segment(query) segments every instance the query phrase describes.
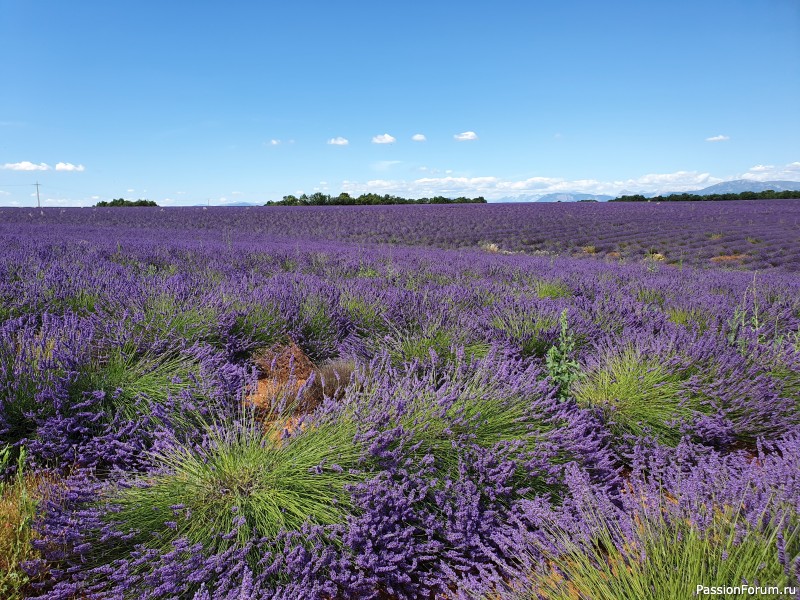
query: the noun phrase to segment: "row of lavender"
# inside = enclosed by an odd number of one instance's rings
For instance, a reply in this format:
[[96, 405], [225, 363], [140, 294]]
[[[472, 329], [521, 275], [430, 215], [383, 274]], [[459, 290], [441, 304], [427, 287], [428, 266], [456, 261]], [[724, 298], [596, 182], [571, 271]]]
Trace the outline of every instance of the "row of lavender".
[[[756, 564], [741, 577], [768, 583], [797, 581], [800, 438], [800, 281], [791, 274], [682, 269], [650, 265], [291, 240], [263, 243], [257, 234], [208, 219], [209, 212], [175, 213], [166, 210], [170, 236], [143, 211], [126, 228], [105, 224], [35, 224], [5, 223], [0, 269], [0, 440], [27, 453], [27, 469], [59, 474], [36, 516], [36, 558], [24, 564], [26, 594], [52, 598], [119, 597], [409, 598], [496, 593], [523, 598], [553, 582], [552, 564], [573, 565], [604, 533], [621, 553], [651, 542], [639, 525], [649, 518], [657, 535], [691, 519], [701, 533], [757, 542]], [[267, 429], [241, 406], [257, 375], [250, 358], [260, 350], [293, 339], [316, 364], [350, 359], [356, 371], [345, 391], [287, 428], [278, 405]], [[732, 585], [737, 572], [720, 569]]]
[[0, 209], [0, 224], [6, 223], [6, 230], [34, 226], [33, 232], [44, 236], [50, 227], [71, 228], [78, 234], [85, 227], [113, 228], [135, 222], [136, 226], [175, 232], [180, 236], [189, 222], [197, 239], [211, 231], [224, 237], [226, 241], [259, 239], [345, 240], [358, 243], [421, 245], [454, 249], [485, 247], [511, 252], [607, 257], [633, 261], [648, 257], [674, 265], [712, 266], [720, 264], [739, 269], [778, 269], [796, 272], [800, 267], [800, 200], [766, 201], [608, 204], [602, 203], [494, 204], [461, 206], [301, 207], [142, 209], [47, 209], [41, 212], [28, 209]]

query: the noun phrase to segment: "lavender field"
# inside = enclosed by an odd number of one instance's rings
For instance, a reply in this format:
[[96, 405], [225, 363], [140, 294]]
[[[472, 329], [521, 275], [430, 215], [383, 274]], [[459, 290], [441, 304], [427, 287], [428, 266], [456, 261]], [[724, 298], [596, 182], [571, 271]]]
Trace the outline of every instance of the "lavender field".
[[779, 586], [778, 598], [800, 578], [800, 200], [685, 204], [590, 204], [273, 208], [0, 209], [0, 598], [377, 599], [687, 598], [701, 586]]

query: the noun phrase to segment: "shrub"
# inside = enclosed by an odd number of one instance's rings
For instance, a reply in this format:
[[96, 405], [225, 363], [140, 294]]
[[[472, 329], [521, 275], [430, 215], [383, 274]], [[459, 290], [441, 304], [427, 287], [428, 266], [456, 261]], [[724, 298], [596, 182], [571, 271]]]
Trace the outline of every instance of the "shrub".
[[696, 594], [697, 586], [724, 588], [735, 586], [778, 586], [780, 593], [763, 595], [775, 598], [783, 597], [783, 587], [794, 584], [779, 556], [779, 546], [790, 558], [797, 554], [800, 532], [796, 515], [786, 524], [771, 523], [762, 529], [750, 526], [743, 522], [732, 508], [718, 508], [710, 526], [702, 529], [690, 520], [672, 520], [650, 515], [641, 515], [632, 534], [626, 534], [614, 522], [604, 521], [589, 545], [579, 544], [563, 534], [554, 534], [564, 549], [562, 553], [545, 552], [551, 571], [533, 575], [512, 597], [516, 599], [569, 600], [576, 598], [590, 598], [598, 600], [639, 600], [646, 597], [655, 600], [680, 600]]
[[[298, 530], [304, 523], [330, 524], [343, 522], [350, 504], [347, 487], [364, 479], [355, 469], [363, 451], [354, 441], [355, 427], [349, 419], [328, 419], [318, 422], [292, 423], [276, 418], [266, 429], [254, 422], [227, 422], [207, 427], [207, 440], [201, 447], [177, 443], [154, 456], [159, 471], [112, 491], [107, 501], [114, 507], [109, 516], [120, 530], [134, 532], [136, 542], [168, 552], [173, 542], [184, 537], [211, 553], [223, 551], [234, 544], [242, 546], [250, 540], [274, 536], [283, 530]], [[226, 534], [237, 532], [233, 540]]]
[[679, 365], [668, 356], [651, 356], [635, 345], [627, 345], [618, 350], [608, 349], [602, 354], [597, 364], [587, 372], [583, 378], [574, 382], [571, 389], [575, 398], [581, 406], [595, 408], [600, 411], [614, 434], [619, 435], [630, 434], [636, 436], [651, 434], [662, 443], [675, 446], [682, 437], [680, 424], [693, 420], [704, 407], [694, 396], [687, 393], [686, 383], [692, 374], [691, 370]]

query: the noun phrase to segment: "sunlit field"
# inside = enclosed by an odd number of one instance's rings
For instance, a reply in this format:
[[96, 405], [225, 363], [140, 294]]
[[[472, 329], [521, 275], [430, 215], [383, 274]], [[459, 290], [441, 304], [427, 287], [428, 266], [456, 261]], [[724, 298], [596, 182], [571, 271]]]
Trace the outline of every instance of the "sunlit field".
[[381, 599], [688, 598], [697, 586], [800, 585], [800, 200], [684, 203], [337, 207], [0, 209], [0, 598]]

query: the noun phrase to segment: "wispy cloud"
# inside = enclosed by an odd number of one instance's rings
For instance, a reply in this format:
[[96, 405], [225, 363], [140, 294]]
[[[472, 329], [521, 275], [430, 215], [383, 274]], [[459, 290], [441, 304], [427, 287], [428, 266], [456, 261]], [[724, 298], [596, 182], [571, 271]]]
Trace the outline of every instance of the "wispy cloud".
[[402, 161], [396, 160], [386, 160], [382, 161], [373, 162], [371, 166], [375, 171], [386, 171], [394, 166], [402, 163]]
[[416, 142], [425, 142], [427, 139], [425, 135], [420, 133], [418, 133], [413, 135], [411, 139]]
[[56, 164], [55, 169], [57, 171], [81, 172], [85, 171], [85, 166], [81, 164], [75, 165], [71, 163], [66, 163], [60, 162]]
[[341, 137], [337, 137], [329, 139], [327, 143], [328, 145], [345, 146], [349, 144], [349, 140], [345, 138], [340, 136]]
[[473, 141], [478, 139], [477, 134], [473, 131], [467, 131], [460, 133], [453, 136], [455, 140], [460, 142], [467, 141]]
[[391, 135], [387, 133], [382, 134], [374, 136], [372, 139], [372, 143], [377, 144], [390, 144], [395, 142], [396, 138]]
[[730, 137], [725, 135], [717, 135], [715, 136], [706, 138], [705, 141], [708, 142], [718, 142], [727, 141], [731, 138]]
[[23, 162], [11, 163], [6, 163], [0, 167], [0, 169], [16, 171], [44, 171], [51, 170], [51, 167], [45, 163], [36, 164], [28, 161], [21, 161]]
[[277, 146], [281, 144], [282, 143], [281, 140], [277, 139], [271, 139], [270, 141], [266, 143], [266, 145], [273, 146]]

